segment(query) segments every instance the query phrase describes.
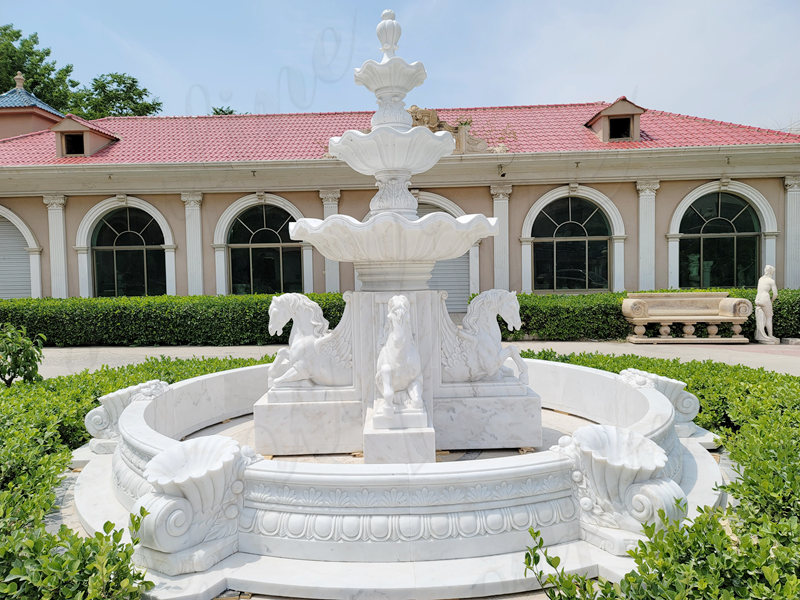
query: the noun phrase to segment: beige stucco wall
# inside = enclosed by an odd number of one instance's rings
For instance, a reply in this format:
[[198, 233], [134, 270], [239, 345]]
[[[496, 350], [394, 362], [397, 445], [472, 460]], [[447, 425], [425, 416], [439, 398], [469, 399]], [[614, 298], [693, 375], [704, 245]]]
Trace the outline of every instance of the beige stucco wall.
[[[638, 289], [639, 226], [638, 193], [634, 182], [587, 184], [612, 200], [621, 214], [625, 229], [625, 288], [630, 291]], [[709, 180], [684, 180], [680, 181], [661, 181], [656, 196], [656, 223], [655, 240], [656, 288], [668, 287], [668, 248], [666, 234], [676, 208], [686, 195]], [[534, 203], [544, 194], [562, 185], [514, 185], [509, 203], [509, 272], [511, 289], [522, 290], [520, 235], [523, 221]], [[202, 223], [203, 282], [205, 294], [216, 294], [215, 259], [213, 245], [214, 230], [223, 211], [235, 201], [252, 193], [205, 193], [201, 209]], [[163, 214], [170, 226], [175, 241], [176, 291], [181, 295], [187, 293], [187, 263], [184, 206], [179, 194], [134, 194], [151, 204]], [[26, 223], [42, 248], [42, 291], [44, 296], [50, 296], [50, 253], [48, 235], [47, 210], [40, 196], [0, 198], [0, 205], [8, 208]], [[67, 248], [68, 292], [71, 297], [79, 295], [78, 258], [73, 248], [79, 223], [93, 206], [110, 196], [104, 195], [69, 195], [65, 210]], [[769, 202], [775, 214], [779, 234], [776, 240], [776, 263], [778, 286], [783, 284], [785, 237], [785, 192], [782, 178], [736, 179], [758, 190]], [[462, 187], [428, 187], [421, 190], [442, 196], [458, 204], [467, 214], [480, 213], [491, 216], [494, 209], [489, 183], [484, 186]], [[339, 212], [362, 220], [375, 190], [343, 190], [339, 202]], [[305, 217], [323, 218], [323, 205], [316, 190], [277, 194], [296, 206]], [[480, 290], [493, 288], [494, 241], [489, 237], [480, 243]], [[315, 249], [313, 253], [314, 291], [325, 292], [325, 259]], [[352, 264], [339, 264], [340, 290], [353, 290], [354, 284]]]
[[[12, 113], [0, 114], [0, 139], [11, 137], [48, 129], [53, 125], [54, 120], [46, 118], [34, 113]], [[56, 148], [53, 148], [54, 153]]]
[[[50, 268], [50, 255], [48, 239], [49, 235], [47, 219], [47, 208], [42, 201], [42, 197], [8, 197], [0, 198], [0, 204], [13, 212], [24, 222], [34, 235], [39, 245], [43, 250], [41, 254], [41, 275], [42, 295], [46, 297], [51, 295]], [[75, 284], [77, 288], [77, 279]]]

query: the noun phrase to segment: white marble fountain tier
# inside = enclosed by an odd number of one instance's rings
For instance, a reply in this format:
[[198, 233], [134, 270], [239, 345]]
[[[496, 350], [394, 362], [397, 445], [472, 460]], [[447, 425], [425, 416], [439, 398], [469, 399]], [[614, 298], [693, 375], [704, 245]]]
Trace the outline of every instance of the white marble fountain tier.
[[354, 263], [364, 291], [398, 291], [427, 289], [427, 284], [436, 262], [461, 256], [482, 238], [498, 235], [497, 219], [478, 215], [466, 215], [458, 217], [439, 212], [412, 219], [394, 212], [381, 212], [362, 222], [346, 215], [335, 215], [324, 219], [302, 219], [290, 225], [290, 233], [293, 239], [311, 243], [325, 256], [337, 261]]

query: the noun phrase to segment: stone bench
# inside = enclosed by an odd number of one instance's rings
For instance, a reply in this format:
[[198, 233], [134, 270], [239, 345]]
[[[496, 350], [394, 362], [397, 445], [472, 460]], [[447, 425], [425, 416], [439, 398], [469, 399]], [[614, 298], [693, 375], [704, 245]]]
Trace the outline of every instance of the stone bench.
[[[729, 298], [727, 292], [685, 292], [681, 293], [630, 293], [622, 304], [622, 313], [633, 326], [634, 334], [628, 336], [627, 340], [632, 343], [748, 343], [748, 339], [741, 335], [741, 325], [753, 311], [751, 301], [740, 298]], [[733, 334], [732, 338], [724, 338], [718, 335], [718, 327], [719, 323], [732, 323]], [[645, 337], [645, 325], [656, 322], [660, 325], [658, 337]], [[698, 322], [707, 324], [708, 338], [699, 338], [694, 335], [695, 326]], [[671, 337], [671, 327], [674, 322], [682, 324], [683, 337]]]

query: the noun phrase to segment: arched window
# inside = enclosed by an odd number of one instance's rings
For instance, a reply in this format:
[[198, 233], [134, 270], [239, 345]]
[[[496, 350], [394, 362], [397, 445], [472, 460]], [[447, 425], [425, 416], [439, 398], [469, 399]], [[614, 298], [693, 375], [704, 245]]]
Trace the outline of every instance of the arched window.
[[129, 296], [160, 295], [166, 293], [166, 274], [164, 244], [164, 235], [155, 219], [144, 211], [133, 207], [124, 207], [112, 211], [103, 216], [95, 227], [92, 237], [92, 249], [94, 269], [95, 296]]
[[608, 221], [602, 210], [591, 201], [576, 197], [566, 197], [555, 200], [544, 207], [534, 221], [531, 233], [532, 240], [533, 290], [609, 290], [609, 247], [611, 232]]
[[153, 217], [138, 208], [126, 207], [111, 211], [101, 218], [92, 235], [92, 251], [94, 267], [94, 288], [95, 296], [155, 296], [167, 293], [166, 270], [164, 255], [164, 235]]
[[229, 249], [231, 293], [236, 294], [302, 292], [301, 244], [290, 240], [288, 226], [294, 219], [289, 213], [278, 207], [266, 203], [249, 208], [238, 215], [234, 220], [228, 232], [227, 241]]
[[759, 274], [760, 221], [753, 207], [741, 197], [725, 192], [715, 192], [703, 196], [693, 202], [682, 218], [679, 230], [681, 234], [679, 249], [679, 287], [751, 287], [756, 285]]

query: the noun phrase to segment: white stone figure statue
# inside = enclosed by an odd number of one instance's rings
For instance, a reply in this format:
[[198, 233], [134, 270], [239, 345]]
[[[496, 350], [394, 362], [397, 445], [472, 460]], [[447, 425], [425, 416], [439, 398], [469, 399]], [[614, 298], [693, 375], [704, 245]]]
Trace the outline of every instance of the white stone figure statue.
[[390, 419], [397, 413], [407, 411], [424, 413], [422, 393], [422, 368], [420, 355], [413, 337], [409, 299], [403, 295], [395, 295], [388, 301], [387, 327], [389, 331], [386, 342], [379, 352], [375, 379], [378, 389], [375, 401], [374, 414], [376, 424], [386, 418]]
[[[288, 384], [300, 385], [343, 386], [352, 384], [352, 339], [349, 310], [345, 310], [339, 325], [332, 331], [328, 330], [329, 323], [324, 317], [320, 307], [303, 294], [289, 293], [272, 298], [269, 310], [269, 332], [273, 335], [280, 335], [283, 328], [289, 320], [293, 321], [288, 348], [283, 348], [277, 353], [269, 374], [268, 388], [279, 387]], [[344, 293], [345, 303], [350, 299], [350, 293]]]
[[755, 340], [761, 343], [770, 344], [776, 344], [780, 343], [780, 339], [773, 336], [773, 310], [772, 306], [773, 302], [778, 296], [778, 292], [775, 280], [775, 268], [770, 265], [766, 265], [763, 276], [758, 280], [757, 289], [757, 294], [755, 300], [755, 315], [756, 321]]
[[496, 316], [500, 315], [506, 322], [512, 331], [521, 328], [522, 323], [519, 313], [519, 304], [516, 293], [503, 290], [493, 289], [481, 293], [470, 302], [460, 329], [455, 326], [449, 318], [442, 318], [442, 382], [471, 382], [485, 380], [494, 381], [513, 376], [512, 370], [502, 365], [510, 356], [519, 370], [519, 381], [524, 384], [528, 383], [527, 366], [520, 356], [518, 348], [511, 346], [504, 348], [501, 343], [501, 332]]

